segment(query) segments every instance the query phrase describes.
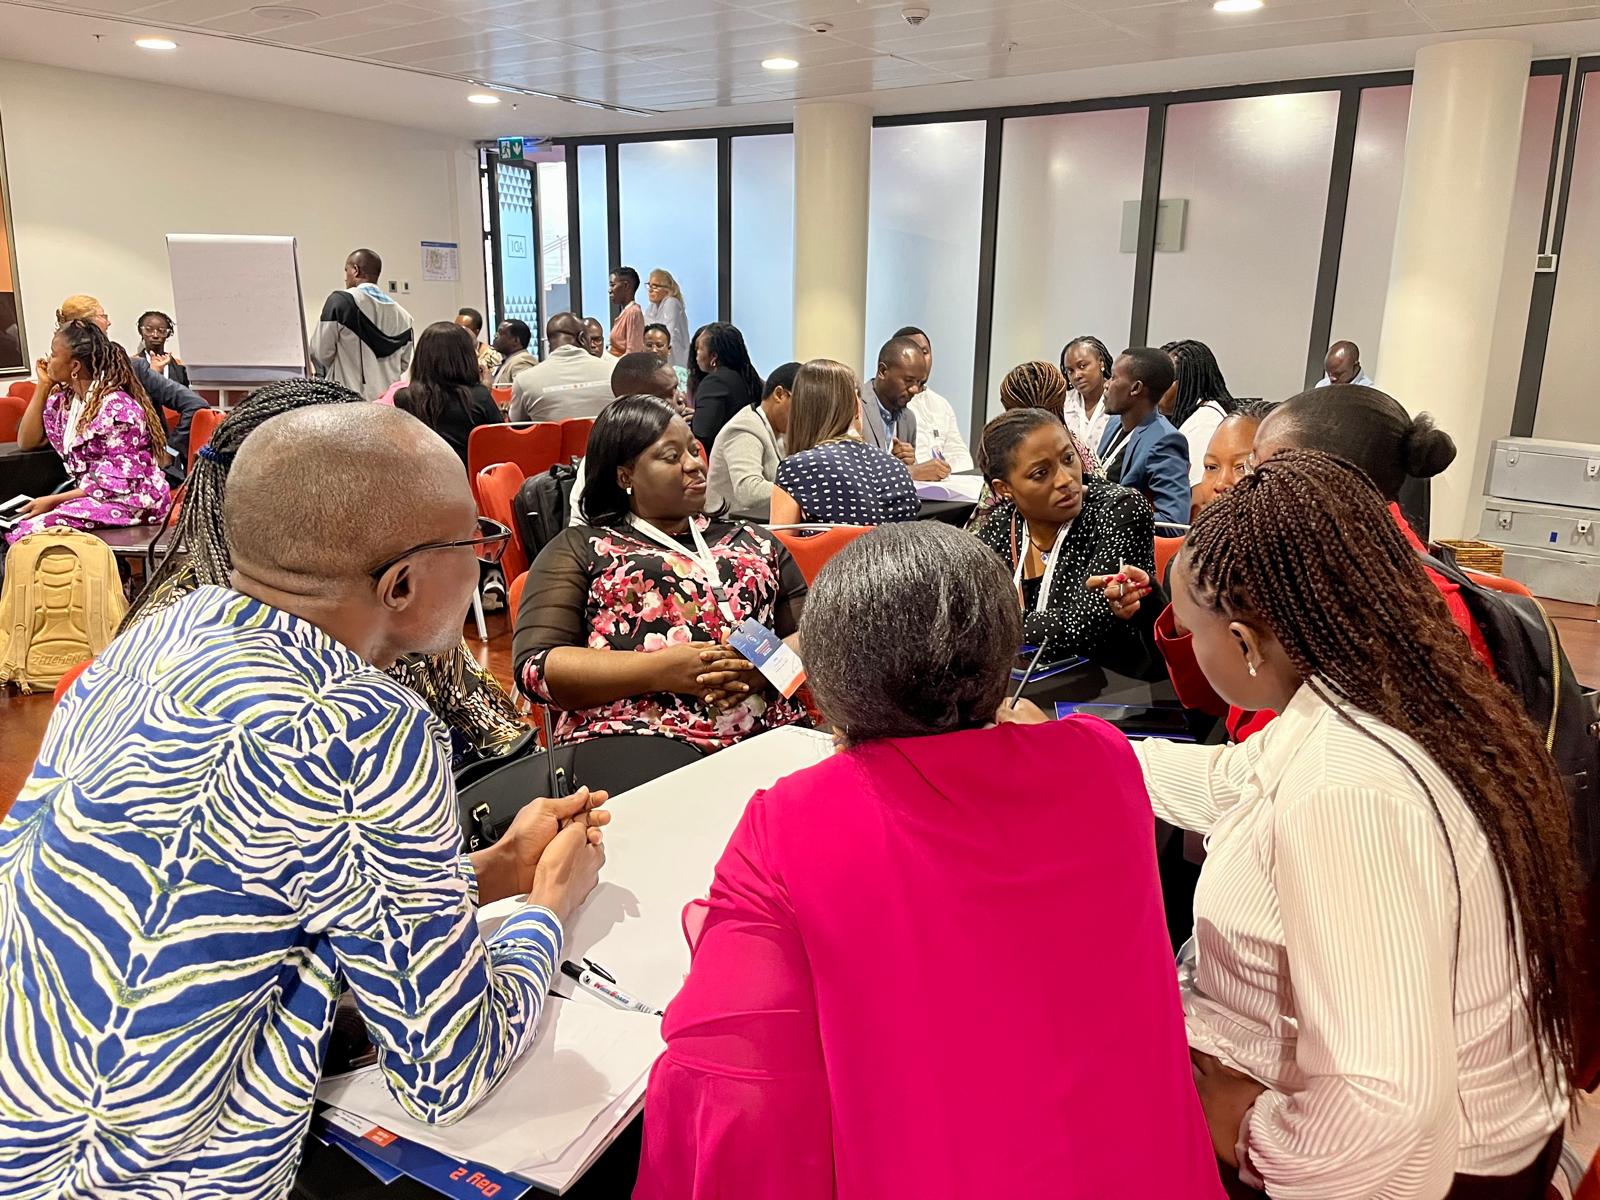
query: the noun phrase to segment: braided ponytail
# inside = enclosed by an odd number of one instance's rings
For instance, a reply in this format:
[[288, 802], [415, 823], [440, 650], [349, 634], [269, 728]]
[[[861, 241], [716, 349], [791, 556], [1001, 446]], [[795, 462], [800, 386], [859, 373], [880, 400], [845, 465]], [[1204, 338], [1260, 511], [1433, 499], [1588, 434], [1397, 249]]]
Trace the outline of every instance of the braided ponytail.
[[170, 602], [174, 592], [184, 592], [203, 585], [228, 586], [232, 563], [224, 536], [222, 516], [227, 476], [236, 453], [249, 434], [274, 416], [311, 405], [359, 401], [362, 397], [338, 384], [314, 379], [291, 379], [261, 387], [228, 414], [199, 453], [193, 468], [181, 490], [182, 506], [170, 547], [126, 616], [121, 629], [128, 629]]
[[[1575, 1086], [1574, 997], [1579, 989], [1575, 871], [1565, 790], [1553, 761], [1519, 700], [1483, 670], [1368, 476], [1350, 463], [1315, 450], [1285, 449], [1201, 511], [1181, 553], [1198, 603], [1232, 617], [1253, 615], [1265, 622], [1304, 681], [1348, 721], [1345, 700], [1415, 740], [1453, 782], [1486, 839], [1504, 891], [1507, 953], [1520, 958], [1527, 984], [1522, 998], [1545, 1078]], [[1434, 815], [1444, 830], [1442, 815], [1430, 794]]]

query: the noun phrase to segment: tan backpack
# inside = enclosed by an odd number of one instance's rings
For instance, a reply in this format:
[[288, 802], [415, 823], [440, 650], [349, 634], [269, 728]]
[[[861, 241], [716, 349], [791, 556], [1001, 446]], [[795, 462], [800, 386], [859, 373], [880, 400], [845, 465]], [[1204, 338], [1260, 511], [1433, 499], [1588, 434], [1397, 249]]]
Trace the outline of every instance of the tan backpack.
[[0, 685], [14, 681], [24, 694], [36, 689], [52, 689], [70, 668], [95, 656], [109, 644], [127, 610], [113, 550], [93, 535], [69, 529], [51, 529], [30, 534], [14, 544], [7, 554], [4, 585], [0, 593]]

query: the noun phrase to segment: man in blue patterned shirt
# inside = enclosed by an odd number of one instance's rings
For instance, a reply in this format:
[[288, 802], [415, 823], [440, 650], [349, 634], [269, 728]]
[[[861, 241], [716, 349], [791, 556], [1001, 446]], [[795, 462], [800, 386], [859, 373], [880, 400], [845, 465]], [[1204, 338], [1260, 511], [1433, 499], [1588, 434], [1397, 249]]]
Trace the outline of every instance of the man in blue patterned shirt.
[[[446, 444], [407, 414], [375, 405], [306, 407], [268, 420], [245, 441], [231, 470], [223, 515], [234, 567], [231, 589], [204, 586], [115, 641], [74, 686], [52, 719], [36, 765], [0, 834], [0, 1196], [281, 1198], [289, 1193], [341, 984], [352, 990], [395, 1098], [419, 1120], [450, 1122], [484, 1098], [533, 1036], [561, 949], [564, 921], [597, 882], [605, 811], [560, 827], [590, 804], [587, 794], [530, 804], [497, 846], [462, 858], [446, 731], [415, 695], [377, 669], [404, 652], [435, 652], [454, 645], [478, 575], [476, 510], [458, 459]], [[475, 903], [526, 892], [529, 900], [484, 943], [475, 924]]]

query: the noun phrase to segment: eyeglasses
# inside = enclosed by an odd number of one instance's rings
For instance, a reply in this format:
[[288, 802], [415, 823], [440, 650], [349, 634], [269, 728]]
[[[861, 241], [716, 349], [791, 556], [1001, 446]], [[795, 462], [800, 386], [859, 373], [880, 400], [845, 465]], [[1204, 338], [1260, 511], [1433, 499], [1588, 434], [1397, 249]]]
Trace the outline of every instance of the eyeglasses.
[[492, 565], [498, 564], [503, 556], [512, 532], [504, 524], [480, 516], [477, 520], [477, 535], [471, 539], [429, 542], [417, 545], [387, 560], [369, 572], [369, 576], [376, 582], [388, 569], [411, 556], [428, 550], [471, 547], [480, 561]]

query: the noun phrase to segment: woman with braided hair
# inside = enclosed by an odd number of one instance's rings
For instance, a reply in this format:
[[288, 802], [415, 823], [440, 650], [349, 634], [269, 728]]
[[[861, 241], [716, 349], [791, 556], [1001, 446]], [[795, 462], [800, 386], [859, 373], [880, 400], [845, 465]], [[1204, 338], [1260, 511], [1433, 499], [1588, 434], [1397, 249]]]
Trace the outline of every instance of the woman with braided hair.
[[1072, 389], [1066, 398], [1063, 418], [1075, 437], [1091, 446], [1097, 446], [1112, 416], [1103, 404], [1105, 386], [1113, 371], [1113, 357], [1101, 339], [1091, 335], [1082, 335], [1067, 343], [1061, 352], [1060, 369]]
[[[238, 448], [253, 431], [275, 416], [307, 406], [361, 401], [361, 396], [337, 383], [313, 379], [293, 379], [261, 387], [231, 411], [199, 453], [186, 485], [171, 547], [128, 612], [121, 630], [130, 628], [203, 584], [229, 587], [232, 560], [224, 535], [222, 516], [228, 473]], [[462, 645], [445, 654], [403, 657], [387, 673], [419, 694], [451, 730], [453, 763], [458, 769], [471, 762], [510, 755], [528, 744], [532, 735], [503, 688]]]
[[1192, 487], [1200, 484], [1204, 473], [1202, 459], [1213, 435], [1224, 419], [1236, 409], [1237, 402], [1230, 393], [1214, 354], [1205, 343], [1186, 339], [1167, 343], [1162, 348], [1172, 358], [1176, 379], [1160, 399], [1158, 406], [1161, 412], [1185, 437], [1189, 445], [1190, 481]]
[[[1000, 386], [999, 396], [1003, 410], [1007, 412], [1028, 408], [1042, 409], [1064, 420], [1064, 409], [1069, 393], [1066, 378], [1055, 365], [1041, 361], [1032, 361], [1018, 365], [1006, 374]], [[968, 531], [976, 533], [1001, 501], [985, 480], [974, 515], [967, 524]], [[1068, 433], [1084, 479], [1099, 473], [1097, 460], [1093, 452], [1069, 426]]]
[[170, 489], [162, 469], [169, 459], [163, 422], [135, 376], [126, 353], [90, 321], [76, 320], [65, 323], [53, 336], [50, 358], [37, 361], [38, 375], [49, 387], [38, 387], [21, 418], [17, 443], [24, 451], [48, 444], [60, 455], [74, 484], [70, 490], [33, 499], [7, 537], [8, 543], [51, 526], [81, 529], [138, 525], [164, 517], [170, 502]]
[[1543, 1197], [1558, 1154], [1575, 1072], [1574, 999], [1579, 990], [1572, 843], [1562, 780], [1522, 706], [1475, 658], [1372, 481], [1352, 464], [1314, 450], [1282, 450], [1200, 514], [1173, 569], [1173, 601], [1211, 685], [1233, 705], [1282, 714], [1247, 744], [1209, 749], [1148, 740], [1137, 747], [1156, 815], [1208, 837], [1196, 900], [1196, 932], [1179, 959], [1195, 1076], [1218, 1155], [1246, 1184], [1293, 1197], [1462, 1197], [1528, 1200]]

